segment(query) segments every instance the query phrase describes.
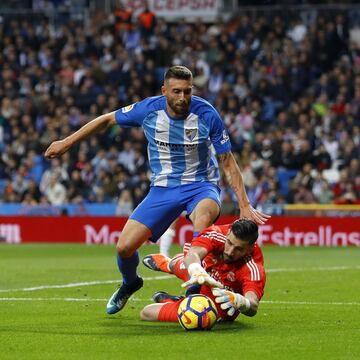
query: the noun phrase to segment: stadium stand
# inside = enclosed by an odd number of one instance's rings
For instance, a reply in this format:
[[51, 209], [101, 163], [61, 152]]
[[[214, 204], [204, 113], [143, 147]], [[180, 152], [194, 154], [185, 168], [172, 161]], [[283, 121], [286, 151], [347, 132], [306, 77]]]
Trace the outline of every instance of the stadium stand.
[[[194, 73], [195, 93], [209, 100], [220, 112], [229, 130], [237, 160], [242, 169], [248, 193], [253, 206], [285, 203], [360, 204], [360, 43], [350, 40], [351, 20], [346, 12], [328, 13], [313, 10], [311, 16], [292, 12], [286, 18], [274, 13], [257, 16], [255, 21], [245, 13], [220, 23], [167, 23], [161, 19], [153, 19], [151, 32], [143, 32], [144, 25], [134, 21], [131, 27], [119, 26], [114, 17], [90, 19], [85, 26], [67, 18], [55, 26], [45, 18], [26, 19], [3, 15], [0, 31], [0, 203], [57, 204], [107, 203], [118, 204], [117, 214], [130, 213], [141, 200], [149, 186], [145, 139], [141, 129], [122, 129], [115, 127], [97, 137], [85, 141], [59, 160], [45, 161], [42, 152], [51, 141], [66, 136], [94, 117], [159, 93], [164, 69], [173, 64], [187, 65]], [[233, 194], [222, 180], [223, 208], [226, 213], [237, 213]]]

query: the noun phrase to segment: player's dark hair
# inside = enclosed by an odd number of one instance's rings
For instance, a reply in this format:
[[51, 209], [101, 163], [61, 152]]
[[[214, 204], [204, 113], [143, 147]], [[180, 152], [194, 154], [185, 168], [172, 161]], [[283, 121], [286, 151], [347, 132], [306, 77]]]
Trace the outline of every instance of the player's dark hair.
[[258, 228], [257, 224], [253, 221], [248, 219], [243, 218], [238, 220], [237, 220], [232, 224], [231, 229], [232, 232], [235, 236], [237, 238], [247, 242], [252, 245], [255, 243], [258, 237]]
[[192, 77], [192, 73], [187, 67], [178, 65], [177, 66], [173, 66], [168, 69], [165, 73], [164, 77], [164, 81], [166, 81], [172, 78], [183, 80], [191, 80], [193, 76]]

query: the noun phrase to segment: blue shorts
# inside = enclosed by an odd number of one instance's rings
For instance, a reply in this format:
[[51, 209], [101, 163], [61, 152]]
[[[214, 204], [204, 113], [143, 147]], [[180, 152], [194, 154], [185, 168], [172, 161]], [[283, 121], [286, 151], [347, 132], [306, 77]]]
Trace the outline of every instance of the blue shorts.
[[142, 202], [139, 204], [130, 217], [130, 219], [138, 221], [148, 227], [152, 232], [151, 242], [156, 242], [176, 218], [178, 218], [183, 211], [186, 211], [187, 217], [191, 214], [194, 209], [199, 202], [204, 199], [212, 199], [220, 206], [220, 190], [218, 186], [209, 182], [195, 182], [195, 183], [183, 185], [171, 188], [155, 186], [151, 187], [149, 192]]

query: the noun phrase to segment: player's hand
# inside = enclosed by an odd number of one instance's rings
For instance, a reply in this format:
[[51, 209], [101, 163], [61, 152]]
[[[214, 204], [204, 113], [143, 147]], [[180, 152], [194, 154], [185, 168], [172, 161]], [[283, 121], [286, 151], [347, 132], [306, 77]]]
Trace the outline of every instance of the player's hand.
[[258, 224], [259, 225], [263, 225], [272, 216], [263, 213], [260, 211], [253, 208], [249, 202], [246, 206], [240, 206], [240, 214], [241, 218], [246, 218], [252, 220]]
[[45, 157], [48, 159], [52, 159], [56, 157], [58, 157], [65, 153], [65, 152], [69, 150], [70, 146], [64, 141], [66, 140], [58, 140], [60, 141], [56, 141], [52, 142], [45, 152]]
[[188, 268], [188, 272], [191, 278], [180, 286], [185, 287], [195, 284], [203, 285], [204, 284], [209, 286], [212, 287], [222, 288], [223, 286], [222, 284], [211, 277], [200, 264], [196, 263], [192, 263]]
[[246, 298], [240, 294], [236, 293], [227, 290], [216, 288], [212, 288], [212, 292], [215, 297], [215, 302], [220, 304], [221, 309], [226, 310], [228, 315], [230, 316], [234, 315], [235, 311], [239, 310], [241, 312], [247, 311], [250, 307], [250, 301]]

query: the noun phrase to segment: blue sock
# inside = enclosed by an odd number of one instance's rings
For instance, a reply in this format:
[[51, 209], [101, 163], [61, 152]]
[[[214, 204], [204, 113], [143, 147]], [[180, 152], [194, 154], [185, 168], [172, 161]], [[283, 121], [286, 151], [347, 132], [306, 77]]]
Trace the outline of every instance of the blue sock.
[[122, 257], [121, 259], [118, 253], [117, 256], [117, 263], [119, 270], [121, 273], [123, 277], [123, 281], [125, 284], [129, 284], [133, 282], [138, 278], [136, 270], [139, 263], [139, 258], [138, 251], [136, 251], [131, 257], [122, 259]]

